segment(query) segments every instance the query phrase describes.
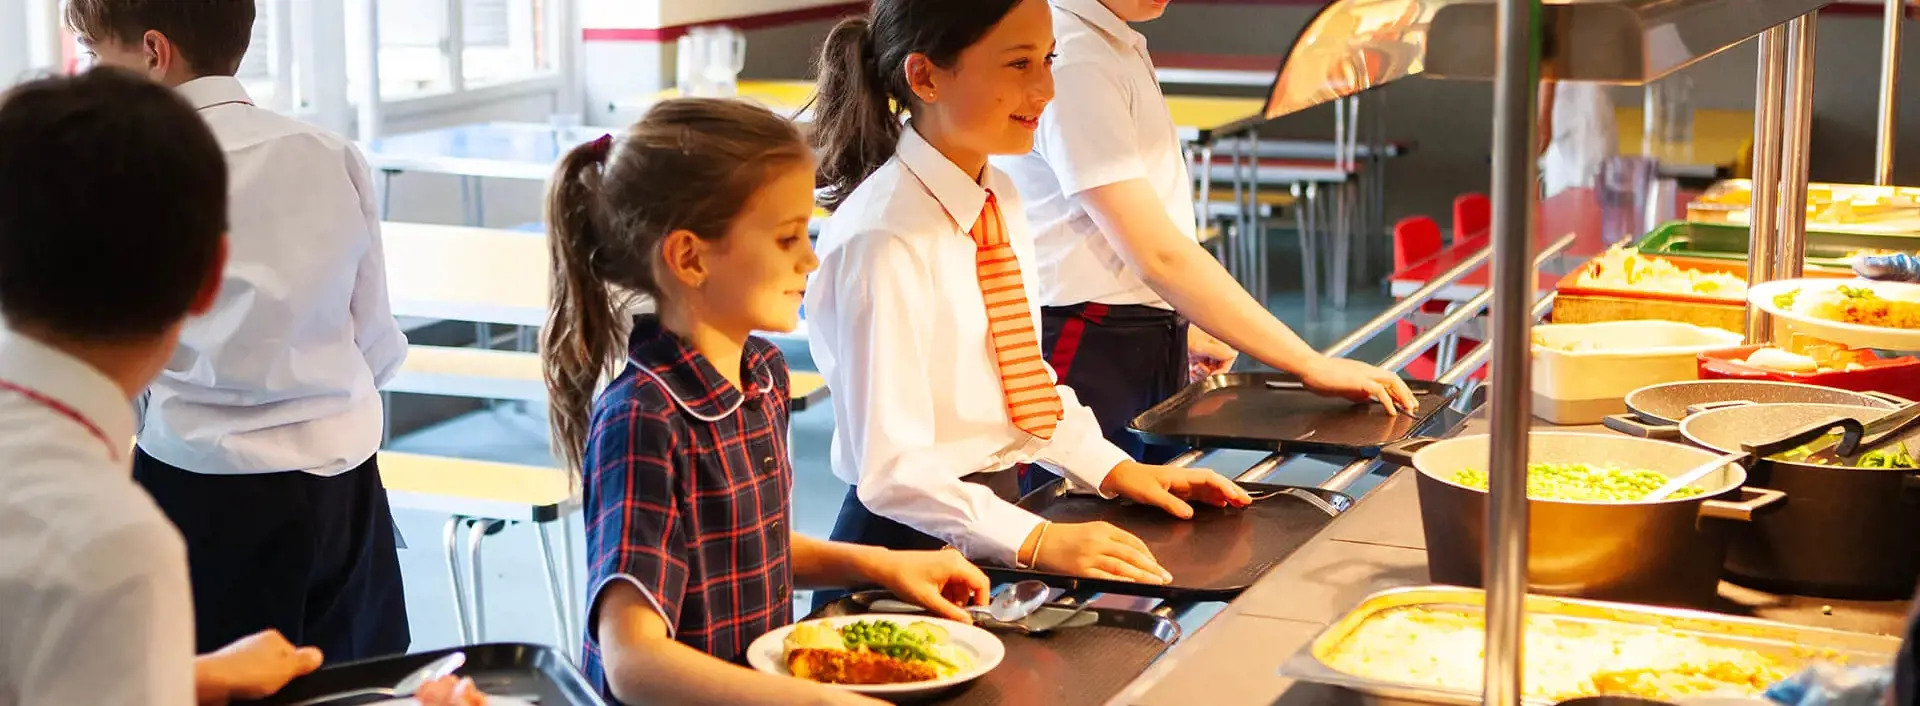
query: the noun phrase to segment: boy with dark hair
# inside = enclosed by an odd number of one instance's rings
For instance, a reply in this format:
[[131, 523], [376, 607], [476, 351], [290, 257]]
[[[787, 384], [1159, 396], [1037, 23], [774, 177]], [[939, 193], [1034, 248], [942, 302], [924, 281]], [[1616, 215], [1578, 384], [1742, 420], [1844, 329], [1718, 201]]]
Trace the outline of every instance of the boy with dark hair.
[[390, 312], [369, 167], [351, 141], [255, 106], [233, 74], [248, 48], [255, 0], [70, 0], [66, 17], [88, 53], [103, 64], [127, 68], [178, 91], [199, 113], [218, 141], [230, 170], [230, 262], [217, 300], [182, 330], [179, 349], [150, 388], [133, 473], [186, 538], [202, 650], [270, 626], [341, 661], [406, 652], [410, 639], [390, 511], [375, 459], [385, 414], [376, 388], [396, 373], [406, 354], [406, 339]]
[[186, 318], [213, 306], [225, 256], [227, 178], [214, 137], [177, 96], [130, 73], [102, 71], [23, 84], [0, 97], [0, 316], [0, 493], [0, 704], [191, 704], [263, 697], [319, 665], [321, 656], [310, 648], [298, 650], [271, 630], [194, 660], [185, 549], [179, 535], [127, 475], [127, 443], [135, 430], [131, 402], [166, 363]]

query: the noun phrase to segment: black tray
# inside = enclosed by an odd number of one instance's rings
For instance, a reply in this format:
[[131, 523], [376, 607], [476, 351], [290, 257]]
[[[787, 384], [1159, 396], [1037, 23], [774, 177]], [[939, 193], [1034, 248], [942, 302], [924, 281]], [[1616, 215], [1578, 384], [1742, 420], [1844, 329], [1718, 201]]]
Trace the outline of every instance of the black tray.
[[1294, 552], [1353, 503], [1351, 496], [1318, 488], [1248, 483], [1241, 485], [1252, 494], [1279, 493], [1241, 509], [1222, 509], [1194, 502], [1195, 517], [1189, 521], [1176, 518], [1157, 508], [1120, 500], [1104, 500], [1096, 496], [1037, 491], [1022, 499], [1018, 505], [1052, 521], [1063, 523], [1106, 521], [1141, 538], [1174, 578], [1171, 584], [1155, 585], [986, 566], [981, 567], [996, 581], [1041, 580], [1055, 587], [1186, 601], [1229, 601]]
[[[1069, 626], [1044, 635], [1028, 636], [996, 630], [1006, 649], [1005, 658], [995, 669], [975, 681], [921, 703], [957, 706], [1070, 706], [1106, 704], [1157, 660], [1181, 634], [1175, 621], [1148, 613], [1091, 606]], [[866, 614], [872, 601], [890, 596], [884, 591], [872, 591], [852, 594], [815, 610], [809, 618], [834, 617]], [[1078, 625], [1088, 615], [1097, 616], [1097, 623]], [[1045, 606], [1041, 610], [1072, 610], [1056, 606]]]
[[[483, 692], [493, 695], [538, 695], [538, 706], [606, 706], [596, 691], [576, 669], [570, 659], [552, 647], [515, 643], [492, 643], [346, 663], [327, 667], [294, 681], [272, 697], [255, 703], [265, 706], [278, 706], [355, 689], [393, 685], [411, 672], [440, 657], [455, 651], [463, 651], [467, 659], [457, 675], [472, 678]], [[329, 702], [329, 706], [374, 703], [389, 699], [380, 697]]]
[[1367, 457], [1375, 456], [1381, 446], [1402, 441], [1460, 394], [1458, 387], [1423, 381], [1407, 380], [1421, 407], [1415, 413], [1391, 416], [1376, 402], [1361, 404], [1342, 399], [1325, 397], [1300, 387], [1298, 378], [1282, 373], [1235, 373], [1214, 375], [1193, 384], [1132, 419], [1131, 429], [1149, 442], [1163, 445]]

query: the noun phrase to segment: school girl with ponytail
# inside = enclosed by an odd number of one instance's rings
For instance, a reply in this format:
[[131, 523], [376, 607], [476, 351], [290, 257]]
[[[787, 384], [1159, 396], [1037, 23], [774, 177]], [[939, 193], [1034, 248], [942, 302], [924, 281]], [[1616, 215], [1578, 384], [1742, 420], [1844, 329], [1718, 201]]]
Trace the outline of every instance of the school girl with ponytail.
[[[958, 604], [979, 604], [990, 588], [983, 574], [954, 551], [898, 552], [811, 539], [793, 532], [789, 504], [793, 473], [787, 457], [788, 369], [778, 349], [751, 331], [793, 331], [807, 276], [817, 265], [806, 233], [813, 201], [813, 156], [793, 125], [761, 108], [735, 101], [689, 99], [663, 102], [618, 138], [609, 136], [575, 149], [564, 158], [549, 192], [552, 310], [543, 338], [554, 435], [561, 455], [583, 477], [591, 588], [584, 672], [614, 702], [658, 704], [873, 704], [861, 696], [737, 666], [752, 640], [793, 620], [793, 588], [876, 583], [952, 619], [967, 620]], [[627, 318], [635, 295], [652, 297], [657, 313]]]
[[1079, 575], [1158, 583], [1171, 579], [1139, 539], [1106, 523], [1051, 524], [1014, 505], [1016, 470], [1033, 463], [1082, 489], [1156, 505], [1179, 517], [1191, 517], [1190, 499], [1218, 505], [1244, 505], [1246, 493], [1211, 471], [1142, 465], [1103, 438], [1097, 421], [1041, 359], [1034, 306], [1033, 247], [1019, 195], [1005, 175], [987, 165], [989, 155], [1026, 153], [1053, 91], [1050, 63], [1054, 44], [1047, 0], [876, 0], [868, 17], [846, 20], [832, 31], [823, 50], [812, 137], [821, 152], [820, 181], [834, 215], [821, 238], [822, 263], [806, 295], [812, 353], [831, 389], [836, 421], [831, 459], [836, 475], [852, 484], [833, 532], [834, 540], [901, 548], [954, 546], [972, 558]]

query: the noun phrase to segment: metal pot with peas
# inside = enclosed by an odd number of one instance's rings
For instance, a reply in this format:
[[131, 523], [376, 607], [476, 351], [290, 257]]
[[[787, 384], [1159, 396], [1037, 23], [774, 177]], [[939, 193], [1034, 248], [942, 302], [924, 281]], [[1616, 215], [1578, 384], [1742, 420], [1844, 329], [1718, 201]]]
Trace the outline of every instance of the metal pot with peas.
[[[1726, 564], [1728, 577], [1737, 583], [1778, 592], [1846, 599], [1880, 600], [1905, 599], [1920, 576], [1920, 474], [1913, 454], [1920, 451], [1920, 432], [1906, 432], [1900, 440], [1860, 457], [1853, 466], [1805, 463], [1792, 451], [1758, 461], [1750, 470], [1755, 483], [1786, 492], [1790, 499], [1775, 511], [1736, 532], [1729, 547]], [[1706, 449], [1726, 451], [1824, 421], [1845, 416], [1866, 423], [1891, 413], [1887, 410], [1857, 405], [1817, 404], [1753, 404], [1716, 409], [1692, 415], [1680, 427], [1687, 440]]]
[[[1529, 433], [1529, 530], [1528, 579], [1530, 592], [1608, 600], [1695, 607], [1712, 605], [1732, 530], [1781, 503], [1785, 495], [1773, 490], [1746, 487], [1747, 473], [1736, 464], [1721, 468], [1666, 500], [1648, 502], [1641, 499], [1670, 479], [1719, 455], [1680, 444], [1624, 436], [1554, 432]], [[1491, 438], [1483, 433], [1444, 440], [1415, 439], [1382, 449], [1382, 460], [1414, 468], [1431, 580], [1440, 583], [1477, 587], [1482, 585], [1487, 509], [1486, 476]]]

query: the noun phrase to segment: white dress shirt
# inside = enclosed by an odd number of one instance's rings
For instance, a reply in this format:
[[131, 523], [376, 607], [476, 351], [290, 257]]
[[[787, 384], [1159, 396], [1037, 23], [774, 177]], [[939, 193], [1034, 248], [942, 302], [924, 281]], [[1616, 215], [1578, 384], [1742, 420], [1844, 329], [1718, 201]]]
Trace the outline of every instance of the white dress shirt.
[[1552, 106], [1552, 135], [1547, 148], [1540, 160], [1543, 199], [1568, 188], [1593, 186], [1605, 161], [1616, 154], [1618, 140], [1613, 105], [1603, 84], [1579, 81], [1561, 81], [1556, 84]]
[[857, 485], [859, 498], [871, 511], [948, 542], [969, 556], [1009, 564], [1040, 518], [1005, 501], [984, 486], [961, 481], [964, 476], [1036, 462], [1083, 487], [1096, 490], [1110, 470], [1129, 457], [1102, 437], [1096, 418], [1066, 386], [1057, 386], [1066, 414], [1049, 442], [1019, 431], [1009, 417], [988, 330], [988, 318], [975, 267], [976, 246], [970, 234], [991, 188], [1002, 208], [1009, 238], [1023, 269], [1030, 305], [1034, 302], [1033, 245], [1016, 188], [999, 170], [987, 167], [982, 187], [908, 126], [899, 142], [897, 155], [851, 193], [819, 239], [821, 264], [806, 293], [811, 352], [831, 390], [835, 419], [831, 461], [837, 477]]
[[230, 170], [230, 258], [214, 310], [188, 323], [174, 358], [151, 388], [140, 443], [143, 450], [169, 465], [200, 473], [231, 474], [295, 471], [334, 476], [372, 458], [381, 441], [384, 409], [376, 388], [394, 376], [406, 355], [407, 341], [391, 312], [369, 166], [353, 143], [307, 124], [252, 105], [240, 83], [231, 77], [206, 77], [182, 85], [177, 90], [199, 109], [224, 151]]
[[179, 534], [131, 477], [127, 443], [134, 431], [133, 413], [125, 391], [91, 366], [26, 337], [0, 330], [0, 382], [29, 389], [0, 388], [0, 540], [0, 706], [76, 705], [101, 706], [184, 706], [194, 703], [194, 625], [185, 546]]
[[1109, 236], [1103, 233], [1077, 197], [1085, 191], [1128, 180], [1143, 179], [1153, 190], [1181, 235], [1194, 240], [1197, 230], [1192, 180], [1177, 130], [1147, 52], [1146, 39], [1097, 0], [1051, 0], [1058, 54], [1054, 68], [1056, 97], [1043, 114], [1035, 150], [1027, 155], [995, 158], [995, 164], [1007, 172], [1027, 198], [1037, 248], [1040, 302], [1044, 307], [1089, 303], [1173, 308], [1122, 260]]

